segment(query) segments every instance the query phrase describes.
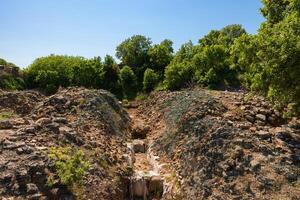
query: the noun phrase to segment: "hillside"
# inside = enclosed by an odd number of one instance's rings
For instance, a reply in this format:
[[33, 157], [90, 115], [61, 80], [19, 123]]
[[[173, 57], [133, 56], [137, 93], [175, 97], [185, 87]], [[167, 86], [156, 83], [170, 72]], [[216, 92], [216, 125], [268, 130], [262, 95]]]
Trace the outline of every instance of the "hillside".
[[[105, 91], [88, 90], [83, 88], [73, 89], [63, 89], [51, 97], [47, 97], [35, 92], [28, 91], [20, 92], [0, 92], [0, 189], [0, 196], [5, 198], [14, 197], [18, 199], [72, 199], [75, 194], [78, 198], [101, 199], [123, 199], [120, 189], [124, 185], [118, 177], [129, 172], [126, 160], [123, 156], [127, 151], [125, 142], [130, 124], [130, 120], [127, 114], [112, 95]], [[62, 184], [63, 178], [69, 175], [66, 171], [71, 169], [58, 168], [54, 160], [49, 157], [53, 147], [71, 148], [72, 154], [78, 149], [84, 152], [84, 158], [90, 165], [82, 187], [74, 184], [76, 180], [69, 184]], [[64, 156], [72, 156], [63, 149], [60, 153]], [[77, 160], [72, 167], [79, 170], [82, 163], [76, 165]], [[56, 172], [62, 169], [66, 170], [61, 177]]]
[[152, 137], [151, 151], [155, 152], [160, 158], [161, 162], [168, 163], [167, 167], [163, 166], [161, 172], [166, 173], [166, 180], [173, 179], [173, 183], [177, 182], [181, 197], [176, 199], [299, 199], [300, 195], [299, 177], [300, 157], [300, 121], [295, 119], [288, 123], [281, 118], [277, 110], [273, 110], [270, 103], [258, 96], [251, 96], [241, 92], [232, 92], [210, 91], [198, 89], [175, 92], [160, 92], [152, 94], [137, 110], [139, 118], [143, 119], [147, 127], [151, 127]]
[[[149, 199], [260, 199], [299, 199], [300, 193], [299, 179], [300, 163], [300, 121], [295, 119], [288, 121], [281, 118], [281, 113], [273, 108], [264, 98], [247, 94], [243, 92], [212, 91], [203, 89], [195, 89], [172, 92], [154, 92], [145, 100], [130, 102], [125, 109], [110, 93], [103, 90], [92, 90], [81, 88], [61, 89], [53, 96], [46, 96], [34, 91], [10, 92], [0, 92], [0, 196], [6, 199], [12, 198], [19, 199], [104, 199], [124, 200]], [[81, 169], [85, 173], [78, 175]]]

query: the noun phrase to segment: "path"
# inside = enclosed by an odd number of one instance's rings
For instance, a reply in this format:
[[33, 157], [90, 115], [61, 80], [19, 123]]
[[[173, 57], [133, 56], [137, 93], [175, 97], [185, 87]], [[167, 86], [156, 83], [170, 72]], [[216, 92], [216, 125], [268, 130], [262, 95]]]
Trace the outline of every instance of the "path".
[[133, 169], [133, 176], [131, 177], [130, 196], [131, 200], [141, 199], [146, 200], [157, 199], [161, 199], [163, 192], [163, 179], [160, 174], [157, 168], [153, 164], [151, 154], [149, 151], [148, 135], [150, 130], [145, 126], [145, 122], [137, 116], [136, 109], [132, 108], [127, 110], [133, 122], [132, 140], [128, 145], [131, 150], [131, 156], [133, 161], [132, 165]]
[[174, 171], [172, 171], [168, 161], [162, 159], [152, 150], [152, 146], [153, 142], [165, 132], [165, 123], [159, 120], [151, 127], [147, 126], [147, 116], [138, 113], [138, 108], [131, 108], [127, 110], [127, 111], [133, 123], [131, 135], [131, 141], [127, 145], [131, 150], [131, 157], [133, 170], [133, 174], [131, 178], [130, 193], [130, 200], [137, 200], [141, 199], [143, 200], [176, 199], [175, 197], [179, 191], [177, 187], [178, 180], [174, 178]]

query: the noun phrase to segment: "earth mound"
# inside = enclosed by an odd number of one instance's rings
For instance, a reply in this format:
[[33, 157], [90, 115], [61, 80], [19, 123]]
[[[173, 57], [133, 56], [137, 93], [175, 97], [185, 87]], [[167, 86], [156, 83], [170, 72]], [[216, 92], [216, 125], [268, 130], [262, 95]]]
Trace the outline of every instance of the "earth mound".
[[148, 126], [157, 129], [164, 123], [166, 128], [154, 142], [154, 150], [171, 165], [177, 173], [173, 177], [178, 179], [182, 192], [183, 199], [299, 199], [300, 193], [300, 143], [299, 120], [294, 120], [288, 124], [280, 116], [276, 110], [272, 109], [271, 104], [261, 97], [256, 96], [250, 97], [246, 93], [238, 92], [222, 92], [195, 89], [176, 92], [158, 92], [151, 95], [139, 108], [139, 115], [146, 121]]
[[[126, 160], [123, 156], [127, 151], [126, 142], [130, 127], [130, 118], [120, 105], [115, 97], [107, 91], [101, 90], [90, 90], [82, 88], [70, 88], [60, 90], [54, 95], [46, 97], [36, 92], [2, 92], [0, 98], [0, 114], [10, 111], [14, 114], [3, 116], [0, 120], [0, 196], [4, 198], [27, 199], [67, 199], [78, 197], [92, 199], [123, 199], [121, 176], [130, 172]], [[81, 188], [68, 187], [62, 183], [58, 175], [54, 160], [49, 157], [50, 149], [54, 147], [68, 148], [72, 151], [81, 150], [90, 166]], [[51, 177], [52, 184], [49, 184], [49, 177]]]

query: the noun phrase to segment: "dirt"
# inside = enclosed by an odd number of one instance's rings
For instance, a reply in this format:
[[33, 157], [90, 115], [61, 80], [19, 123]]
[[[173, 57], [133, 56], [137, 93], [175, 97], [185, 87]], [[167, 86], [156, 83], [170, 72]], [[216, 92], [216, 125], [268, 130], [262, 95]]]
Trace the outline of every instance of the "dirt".
[[[0, 113], [9, 110], [15, 114], [0, 121], [0, 196], [4, 198], [35, 199], [72, 199], [76, 198], [99, 199], [124, 199], [122, 177], [127, 174], [129, 165], [123, 155], [127, 153], [126, 141], [129, 136], [129, 130], [131, 125], [130, 118], [112, 94], [102, 90], [90, 90], [82, 88], [69, 88], [61, 90], [53, 96], [46, 97], [35, 92], [4, 92], [0, 97], [4, 101], [0, 101]], [[61, 183], [49, 154], [49, 150], [53, 147], [69, 147], [73, 150], [82, 150], [85, 154], [85, 158], [91, 165], [83, 182], [83, 187], [77, 188], [72, 188]], [[51, 186], [48, 183], [48, 177], [54, 177], [55, 184]]]
[[[57, 94], [48, 97], [33, 91], [12, 92], [0, 91], [0, 196], [4, 199], [98, 199], [131, 200], [139, 199], [186, 200], [217, 199], [289, 199], [293, 200], [300, 199], [300, 120], [295, 118], [288, 120], [282, 118], [282, 111], [274, 109], [271, 103], [262, 97], [243, 92], [213, 91], [197, 88], [172, 92], [166, 91], [154, 92], [146, 100], [131, 102], [131, 107], [125, 110], [113, 95], [103, 90], [90, 90], [82, 88], [69, 88], [60, 90]], [[61, 183], [49, 155], [49, 148], [54, 147], [67, 147], [83, 150], [91, 166], [83, 181], [83, 190], [75, 190]], [[55, 183], [52, 187], [47, 184], [47, 178], [54, 175]]]
[[[271, 104], [259, 96], [252, 96], [243, 92], [210, 91], [198, 89], [173, 92], [163, 92], [153, 93], [147, 100], [142, 103], [137, 112], [140, 118], [145, 119], [146, 125], [150, 127], [152, 131], [161, 133], [155, 137], [153, 150], [160, 156], [160, 160], [170, 164], [179, 179], [180, 190], [183, 195], [181, 199], [299, 199], [300, 194], [299, 179], [299, 147], [300, 142], [298, 125], [300, 120], [294, 119], [289, 122], [281, 118], [281, 112], [272, 108]], [[163, 123], [166, 127], [163, 132], [159, 131]]]

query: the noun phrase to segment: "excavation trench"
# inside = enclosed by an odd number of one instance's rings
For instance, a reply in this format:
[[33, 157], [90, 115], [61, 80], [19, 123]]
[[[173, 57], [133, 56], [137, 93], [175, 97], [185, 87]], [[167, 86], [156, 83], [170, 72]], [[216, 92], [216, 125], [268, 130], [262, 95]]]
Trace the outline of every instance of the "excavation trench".
[[132, 176], [128, 177], [127, 183], [129, 183], [127, 187], [127, 199], [136, 200], [143, 199], [141, 200], [161, 199], [163, 192], [163, 179], [155, 168], [151, 163], [151, 158], [149, 150], [147, 143], [145, 139], [135, 139], [131, 141], [133, 142], [127, 144], [130, 152], [131, 162], [133, 172]]

